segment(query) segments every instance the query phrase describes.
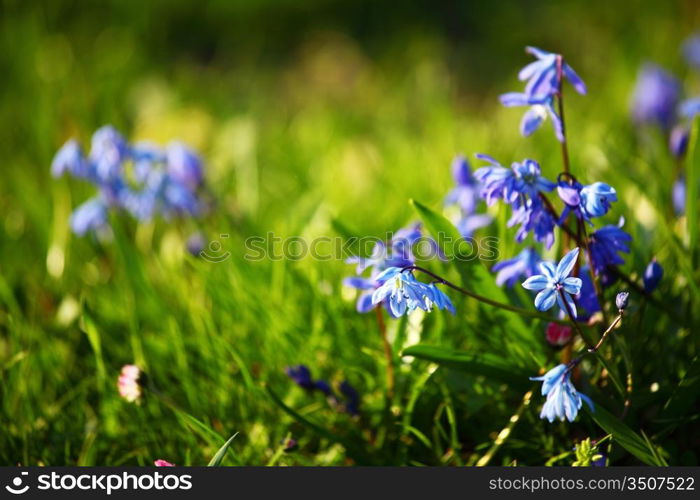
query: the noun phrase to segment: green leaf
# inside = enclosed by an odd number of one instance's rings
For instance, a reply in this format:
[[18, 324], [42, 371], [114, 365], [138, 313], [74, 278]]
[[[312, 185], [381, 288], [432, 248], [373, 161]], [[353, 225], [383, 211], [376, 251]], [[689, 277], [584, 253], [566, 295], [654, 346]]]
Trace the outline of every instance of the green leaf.
[[643, 462], [648, 465], [657, 466], [665, 466], [669, 465], [663, 459], [651, 443], [635, 432], [624, 423], [596, 402], [594, 412], [585, 404], [583, 405], [588, 414], [592, 417], [597, 424], [608, 433], [612, 435], [614, 441], [618, 443], [626, 450]]
[[504, 383], [515, 389], [522, 391], [528, 390], [532, 384], [528, 377], [534, 374], [518, 367], [514, 367], [512, 361], [505, 361], [500, 356], [488, 354], [476, 354], [437, 346], [423, 345], [415, 345], [403, 350], [403, 356], [413, 356], [419, 359], [431, 361], [450, 368], [476, 375], [482, 375], [493, 381]]
[[106, 370], [103, 358], [101, 338], [99, 331], [94, 321], [88, 313], [86, 305], [84, 308], [84, 312], [81, 319], [80, 325], [81, 329], [86, 335], [93, 351], [95, 356], [97, 379], [99, 385], [102, 386], [106, 379]]
[[700, 394], [700, 358], [696, 356], [677, 387], [663, 408], [662, 417], [667, 418], [680, 417], [685, 415], [694, 405]]
[[210, 461], [207, 466], [212, 467], [219, 466], [223, 459], [228, 449], [238, 434], [238, 432], [236, 432], [227, 440], [225, 444], [221, 447]]
[[[465, 240], [454, 225], [442, 215], [416, 200], [410, 200], [412, 205], [446, 257], [453, 264], [460, 275], [464, 287], [482, 296], [502, 304], [510, 304], [510, 299], [503, 289], [496, 284], [494, 278], [486, 266], [480, 255], [481, 250], [475, 249], [469, 240]], [[502, 328], [512, 335], [516, 335], [523, 346], [530, 350], [539, 351], [541, 346], [530, 333], [530, 329], [523, 320], [523, 316], [514, 310], [515, 314], [510, 313], [500, 316], [498, 322], [502, 324]], [[532, 311], [521, 311], [531, 316], [540, 317], [544, 320], [549, 320], [546, 316], [532, 309]], [[482, 242], [483, 248], [490, 248]], [[480, 252], [475, 258], [474, 252]], [[492, 309], [489, 314], [493, 313]]]

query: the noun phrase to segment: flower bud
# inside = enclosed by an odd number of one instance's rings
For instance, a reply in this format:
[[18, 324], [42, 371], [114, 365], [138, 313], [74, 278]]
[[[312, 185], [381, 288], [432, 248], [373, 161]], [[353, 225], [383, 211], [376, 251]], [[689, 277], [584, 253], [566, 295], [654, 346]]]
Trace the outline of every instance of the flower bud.
[[546, 337], [547, 341], [550, 345], [559, 347], [564, 345], [570, 341], [572, 334], [572, 327], [564, 325], [552, 322], [547, 325], [546, 332]]
[[621, 292], [617, 294], [615, 302], [616, 302], [616, 307], [621, 311], [627, 308], [629, 301], [629, 292]]

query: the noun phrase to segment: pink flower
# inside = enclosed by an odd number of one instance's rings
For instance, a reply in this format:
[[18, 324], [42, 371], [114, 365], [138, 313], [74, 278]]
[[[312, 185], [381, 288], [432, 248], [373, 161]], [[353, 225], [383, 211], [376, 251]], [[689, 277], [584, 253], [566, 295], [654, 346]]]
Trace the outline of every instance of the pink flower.
[[173, 467], [176, 465], [174, 464], [162, 459], [158, 459], [154, 461], [155, 466], [162, 467]]
[[546, 332], [546, 338], [549, 344], [553, 346], [562, 346], [569, 342], [571, 338], [572, 334], [572, 327], [563, 325], [556, 323], [551, 322], [547, 325]]
[[139, 384], [139, 379], [142, 371], [135, 365], [124, 365], [118, 379], [118, 387], [120, 395], [129, 402], [135, 402], [141, 397], [141, 388]]

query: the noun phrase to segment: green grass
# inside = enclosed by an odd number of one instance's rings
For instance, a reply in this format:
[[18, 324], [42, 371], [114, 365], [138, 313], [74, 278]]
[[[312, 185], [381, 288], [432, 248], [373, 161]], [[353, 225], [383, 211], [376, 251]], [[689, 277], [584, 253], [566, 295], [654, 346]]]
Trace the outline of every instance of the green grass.
[[[694, 26], [685, 8], [644, 2], [636, 18], [578, 2], [565, 9], [545, 5], [530, 13], [508, 2], [492, 27], [481, 22], [484, 7], [463, 22], [473, 31], [454, 41], [438, 23], [358, 34], [321, 15], [285, 48], [288, 31], [271, 41], [258, 31], [272, 7], [263, 2], [228, 11], [227, 2], [210, 2], [202, 12], [161, 2], [148, 9], [129, 1], [109, 4], [116, 21], [105, 27], [103, 13], [70, 2], [28, 7], [22, 2], [4, 2], [0, 25], [0, 67], [5, 75], [0, 100], [2, 176], [0, 180], [0, 463], [30, 465], [150, 465], [157, 457], [183, 465], [206, 465], [231, 436], [238, 434], [220, 460], [225, 465], [473, 465], [492, 449], [491, 465], [540, 465], [571, 450], [578, 441], [613, 434], [609, 456], [614, 466], [648, 462], [698, 465], [698, 371], [700, 291], [696, 242], [697, 205], [688, 220], [671, 215], [670, 194], [676, 166], [652, 130], [638, 134], [629, 122], [628, 101], [639, 63], [649, 57], [679, 72], [691, 93], [700, 91], [700, 77], [683, 69], [677, 47]], [[606, 220], [612, 224], [622, 215], [635, 243], [623, 269], [637, 279], [653, 255], [665, 266], [665, 276], [652, 305], [634, 294], [631, 311], [602, 352], [621, 381], [633, 374], [631, 410], [621, 422], [622, 399], [594, 361], [582, 365], [589, 383], [580, 388], [608, 412], [581, 414], [575, 424], [549, 424], [537, 418], [543, 400], [537, 393], [521, 408], [524, 394], [532, 388], [525, 377], [557, 362], [558, 355], [544, 343], [544, 322], [484, 306], [450, 292], [459, 312], [453, 317], [441, 312], [389, 323], [397, 382], [393, 401], [385, 400], [385, 357], [375, 316], [355, 313], [354, 299], [340, 283], [353, 269], [341, 261], [246, 261], [244, 241], [250, 236], [346, 236], [338, 231], [380, 237], [422, 216], [429, 228], [451, 183], [449, 165], [454, 153], [486, 152], [507, 163], [527, 157], [538, 159], [549, 178], [561, 171], [559, 151], [548, 124], [530, 140], [518, 136], [519, 110], [500, 108], [496, 95], [517, 88], [516, 72], [527, 60], [521, 49], [528, 42], [563, 52], [590, 87], [586, 98], [567, 90], [566, 110], [573, 172], [588, 183], [599, 179], [616, 187], [620, 198]], [[133, 140], [181, 138], [203, 153], [214, 209], [202, 220], [137, 224], [123, 215], [113, 215], [114, 240], [103, 244], [70, 234], [67, 217], [92, 189], [73, 179], [51, 180], [48, 169], [54, 152], [72, 135], [87, 143], [93, 129], [111, 122]], [[362, 394], [361, 418], [354, 419], [294, 386], [284, 373], [286, 365], [308, 364], [315, 376], [337, 382], [348, 379]], [[482, 268], [459, 269], [431, 261], [425, 266], [485, 295], [534, 310], [529, 296], [520, 290], [501, 292]], [[141, 365], [162, 397], [147, 394], [139, 406], [120, 400], [115, 383], [122, 364]], [[188, 255], [185, 239], [198, 228], [232, 255], [217, 265]], [[504, 211], [492, 210], [497, 222], [481, 235], [497, 235], [503, 258], [517, 251]], [[298, 452], [279, 454], [280, 444], [289, 434], [299, 442]], [[423, 343], [431, 356], [402, 357], [403, 349]], [[520, 416], [503, 443], [493, 444], [516, 412]], [[312, 13], [333, 10], [321, 1], [305, 7]]]

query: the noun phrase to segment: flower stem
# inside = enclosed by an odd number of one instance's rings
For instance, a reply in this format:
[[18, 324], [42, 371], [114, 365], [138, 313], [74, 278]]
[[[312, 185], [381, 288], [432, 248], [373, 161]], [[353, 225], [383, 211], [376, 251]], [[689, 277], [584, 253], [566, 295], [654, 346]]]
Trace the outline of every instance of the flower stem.
[[388, 400], [392, 400], [394, 391], [395, 381], [393, 358], [393, 354], [391, 346], [388, 340], [386, 328], [382, 313], [381, 306], [377, 306], [375, 309], [379, 329], [381, 334], [384, 353], [386, 360], [386, 376], [387, 396]]
[[565, 173], [570, 174], [570, 165], [567, 142], [563, 100], [563, 58], [561, 55], [557, 55], [556, 63], [557, 81], [558, 79], [557, 96], [558, 110], [561, 122], [563, 141], [561, 141], [561, 148], [563, 167]]
[[615, 319], [609, 326], [603, 334], [598, 342], [593, 348], [589, 348], [588, 352], [593, 353], [599, 349], [606, 339], [608, 335], [619, 323], [622, 319], [623, 315], [623, 311], [619, 311], [618, 315]]
[[419, 266], [409, 266], [403, 268], [402, 272], [413, 270], [421, 272], [435, 279], [435, 281], [476, 300], [495, 307], [506, 310], [526, 316], [539, 319], [550, 322], [555, 322], [561, 324], [568, 324], [568, 321], [549, 316], [541, 313], [503, 303], [487, 298], [458, 286], [428, 270]]
[[567, 301], [562, 290], [557, 290], [556, 294], [557, 293], [560, 295], [561, 301], [564, 305], [567, 313], [569, 317], [574, 328], [581, 338], [586, 344], [589, 348], [589, 352], [592, 347], [589, 341], [585, 336], [578, 323], [574, 315], [573, 311]]

